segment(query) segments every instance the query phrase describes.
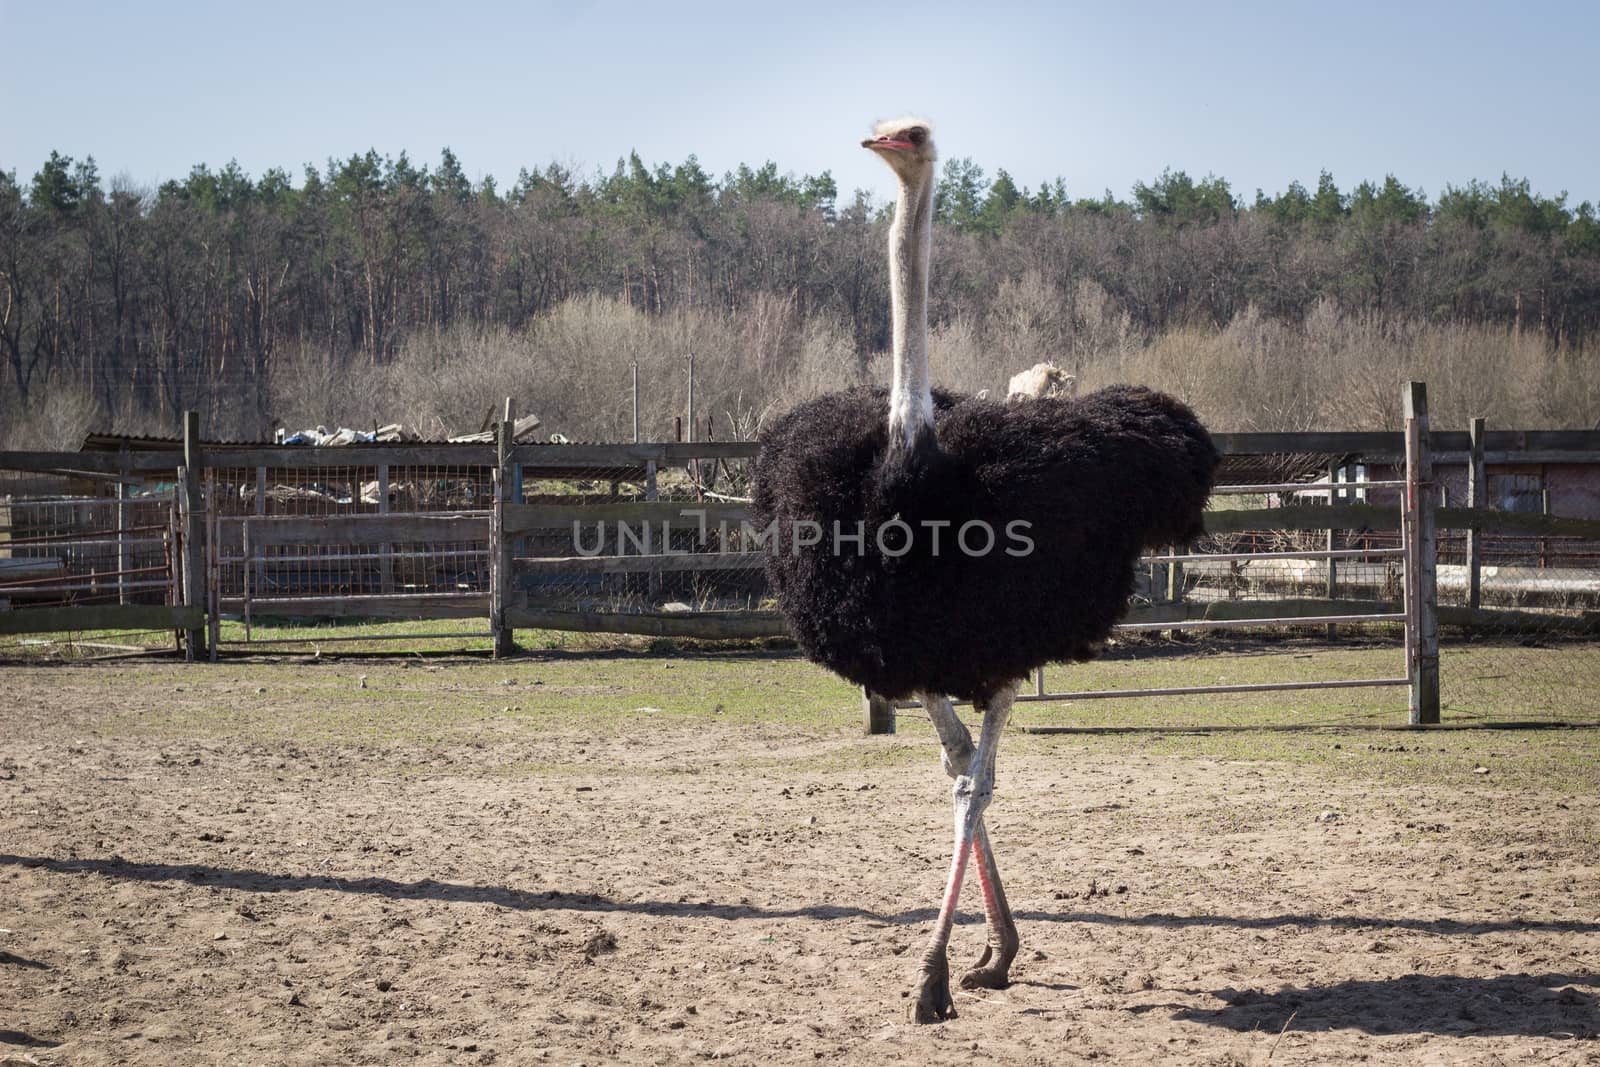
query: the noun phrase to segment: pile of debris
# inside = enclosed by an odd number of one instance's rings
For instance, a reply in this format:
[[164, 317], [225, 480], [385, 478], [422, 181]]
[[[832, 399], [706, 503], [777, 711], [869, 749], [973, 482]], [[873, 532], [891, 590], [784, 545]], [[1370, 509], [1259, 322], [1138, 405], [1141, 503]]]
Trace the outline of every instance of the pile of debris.
[[[287, 445], [302, 445], [320, 447], [334, 447], [358, 444], [416, 442], [424, 440], [421, 435], [399, 423], [393, 423], [368, 432], [343, 426], [331, 432], [321, 425], [287, 434], [281, 428], [277, 434], [277, 443]], [[531, 443], [536, 440], [535, 431], [542, 425], [538, 415], [529, 414], [516, 419], [514, 426], [514, 440], [519, 443]], [[446, 440], [451, 443], [493, 444], [496, 440], [497, 430], [491, 426], [476, 432], [448, 436]]]
[[322, 447], [332, 447], [356, 444], [408, 442], [421, 440], [420, 435], [406, 428], [400, 423], [385, 425], [373, 431], [364, 431], [343, 427], [331, 432], [321, 425], [289, 434], [279, 430], [277, 443], [288, 445], [306, 445]]
[[[539, 428], [541, 421], [537, 415], [530, 414], [515, 419], [513, 430], [513, 440], [518, 443], [532, 443], [534, 439], [533, 432]], [[477, 432], [450, 436], [447, 440], [452, 443], [466, 443], [493, 444], [497, 438], [497, 429], [490, 427]]]

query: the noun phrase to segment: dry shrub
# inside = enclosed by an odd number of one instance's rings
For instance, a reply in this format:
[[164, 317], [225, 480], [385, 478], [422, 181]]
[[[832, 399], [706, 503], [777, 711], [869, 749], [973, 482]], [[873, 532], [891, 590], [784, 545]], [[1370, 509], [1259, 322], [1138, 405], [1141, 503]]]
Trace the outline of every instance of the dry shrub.
[[[1435, 426], [1458, 428], [1478, 414], [1497, 427], [1590, 427], [1600, 415], [1599, 343], [1553, 348], [1534, 332], [1342, 311], [1330, 299], [1314, 303], [1301, 322], [1284, 322], [1248, 306], [1222, 329], [1183, 326], [1143, 340], [1119, 302], [1093, 281], [1081, 280], [1064, 297], [1037, 272], [1001, 284], [991, 314], [982, 320], [961, 316], [933, 325], [929, 341], [933, 382], [956, 393], [1001, 392], [1012, 373], [1048, 359], [1077, 374], [1084, 390], [1123, 380], [1148, 384], [1179, 395], [1219, 431], [1398, 428], [1400, 385], [1409, 378], [1429, 381]], [[592, 295], [570, 299], [520, 329], [459, 326], [411, 335], [389, 367], [342, 364], [312, 346], [281, 352], [272, 376], [272, 411], [289, 425], [373, 425], [400, 420], [431, 436], [477, 429], [509, 394], [519, 410], [538, 413], [548, 431], [586, 440], [626, 440], [632, 432], [630, 365], [639, 363], [642, 436], [667, 440], [687, 407], [687, 360], [695, 355], [697, 437], [704, 437], [708, 415], [719, 439], [754, 436], [765, 416], [822, 393], [891, 378], [887, 353], [861, 354], [846, 323], [802, 310], [794, 293], [758, 293], [735, 313], [692, 308], [654, 316], [614, 298]], [[68, 389], [26, 425], [86, 426], [92, 418]]]
[[300, 343], [281, 349], [270, 366], [268, 389], [271, 412], [270, 420], [293, 431], [319, 425], [334, 428], [342, 425], [366, 428], [394, 421], [389, 415], [388, 372], [372, 368], [363, 357], [353, 360], [331, 352], [324, 344]]
[[772, 398], [772, 407], [785, 409], [802, 400], [865, 383], [869, 380], [868, 370], [855, 346], [848, 325], [833, 318], [818, 315], [805, 318], [792, 365], [788, 368], [781, 393]]
[[65, 376], [35, 384], [29, 404], [25, 409], [16, 399], [16, 394], [9, 391], [0, 392], [0, 448], [45, 451], [76, 450], [83, 444], [85, 435], [96, 427], [100, 413], [89, 387]]
[[[988, 388], [992, 395], [1003, 395], [1005, 384], [1012, 371], [997, 355], [990, 337], [971, 320], [962, 315], [949, 322], [932, 328], [928, 338], [930, 374], [932, 383], [958, 394], [973, 394]], [[882, 382], [892, 381], [891, 364], [884, 358]]]
[[1464, 428], [1471, 417], [1484, 416], [1492, 428], [1590, 427], [1600, 415], [1600, 385], [1594, 372], [1598, 345], [1552, 347], [1536, 334], [1498, 327], [1389, 318], [1372, 312], [1342, 313], [1330, 300], [1322, 300], [1297, 325], [1267, 318], [1251, 307], [1240, 313], [1221, 331], [1186, 327], [1161, 333], [1144, 346], [1094, 368], [1084, 383], [1092, 387], [1118, 380], [1140, 382], [1170, 391], [1195, 407], [1212, 428], [1223, 431], [1394, 430], [1401, 425], [1400, 390], [1406, 380], [1428, 382], [1432, 423], [1439, 428]]
[[1062, 298], [1055, 286], [1047, 282], [1038, 271], [1028, 270], [1019, 279], [1002, 281], [988, 318], [987, 329], [992, 357], [1000, 362], [1000, 377], [1008, 381], [1010, 375], [1041, 362], [1067, 363], [1065, 356], [1070, 352], [1073, 329], [1072, 308]]

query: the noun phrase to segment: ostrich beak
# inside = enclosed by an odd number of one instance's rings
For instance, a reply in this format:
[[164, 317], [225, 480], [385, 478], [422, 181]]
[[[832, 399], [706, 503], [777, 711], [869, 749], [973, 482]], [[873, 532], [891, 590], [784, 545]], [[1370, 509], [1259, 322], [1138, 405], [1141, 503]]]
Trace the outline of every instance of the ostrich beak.
[[875, 150], [886, 150], [909, 151], [914, 149], [915, 145], [909, 141], [892, 139], [886, 136], [865, 139], [861, 143], [863, 147]]

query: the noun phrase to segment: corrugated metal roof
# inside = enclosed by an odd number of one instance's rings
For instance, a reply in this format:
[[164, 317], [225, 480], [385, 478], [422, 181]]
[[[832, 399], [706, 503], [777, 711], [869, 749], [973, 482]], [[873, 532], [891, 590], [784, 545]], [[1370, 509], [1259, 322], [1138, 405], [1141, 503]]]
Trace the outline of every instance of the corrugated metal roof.
[[[158, 451], [165, 450], [181, 450], [183, 446], [182, 438], [119, 434], [89, 433], [79, 449], [85, 452], [117, 451], [125, 446], [132, 450]], [[483, 448], [480, 444], [442, 441], [417, 440], [402, 442], [361, 442], [359, 448], [412, 447], [421, 446], [434, 447], [458, 447], [464, 449]], [[222, 439], [202, 436], [200, 443], [204, 447], [235, 448], [279, 447], [276, 442], [269, 440]], [[283, 447], [308, 448], [319, 447], [310, 445], [283, 446]]]

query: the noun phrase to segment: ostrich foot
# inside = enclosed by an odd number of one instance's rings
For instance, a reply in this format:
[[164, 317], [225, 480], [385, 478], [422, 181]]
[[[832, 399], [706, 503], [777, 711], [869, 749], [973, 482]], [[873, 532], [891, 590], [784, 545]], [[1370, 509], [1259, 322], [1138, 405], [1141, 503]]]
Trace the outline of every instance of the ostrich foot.
[[1009, 966], [1016, 953], [1015, 946], [1001, 952], [997, 958], [993, 946], [986, 945], [973, 968], [963, 975], [960, 981], [960, 987], [964, 989], [1004, 989], [1009, 987]]
[[912, 1021], [923, 1024], [946, 1021], [957, 1017], [950, 991], [947, 962], [942, 958], [936, 961], [929, 960], [924, 963], [918, 997], [911, 1011]]

